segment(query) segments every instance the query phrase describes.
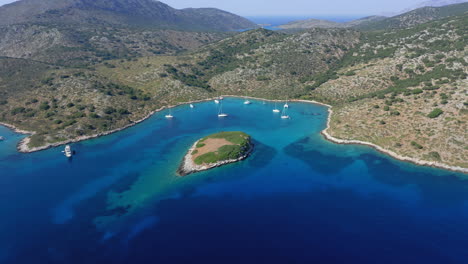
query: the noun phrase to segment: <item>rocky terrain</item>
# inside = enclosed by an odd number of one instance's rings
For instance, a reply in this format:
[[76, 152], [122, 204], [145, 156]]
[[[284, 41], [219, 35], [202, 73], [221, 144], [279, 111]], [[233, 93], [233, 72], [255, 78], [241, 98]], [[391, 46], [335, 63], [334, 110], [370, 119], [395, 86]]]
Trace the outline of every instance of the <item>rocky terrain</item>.
[[466, 40], [466, 15], [430, 23], [406, 30], [400, 30], [374, 35], [349, 53], [349, 57], [344, 59], [336, 77], [327, 81], [310, 93], [312, 98], [335, 104], [331, 124], [330, 133], [340, 139], [352, 139], [370, 142], [404, 156], [413, 157], [423, 160], [441, 162], [455, 166], [468, 167], [467, 123], [468, 119], [468, 62]]
[[362, 23], [356, 26], [355, 29], [366, 30], [380, 30], [393, 29], [397, 28], [401, 29], [414, 26], [425, 23], [435, 20], [442, 19], [449, 16], [462, 15], [468, 11], [468, 2], [464, 2], [466, 3], [455, 4], [444, 6], [439, 7], [427, 6], [416, 9], [402, 14], [378, 21], [371, 21], [367, 23]]
[[[288, 34], [259, 29], [238, 33], [201, 32], [107, 26], [95, 26], [91, 32], [86, 26], [75, 29], [66, 25], [20, 24], [0, 28], [0, 89], [0, 122], [11, 124], [21, 129], [34, 132], [28, 147], [40, 147], [109, 132], [134, 124], [158, 109], [183, 102], [206, 99], [221, 94], [261, 97], [271, 99], [299, 99], [314, 100], [332, 105], [334, 113], [331, 117], [329, 133], [339, 139], [367, 141], [390, 150], [400, 155], [467, 168], [466, 124], [467, 120], [467, 13], [413, 26], [369, 32], [342, 28], [323, 29], [315, 28]], [[453, 8], [447, 8], [444, 14], [448, 16]]]
[[297, 21], [293, 21], [279, 27], [283, 29], [293, 30], [315, 28], [351, 28], [368, 31], [377, 30], [382, 30], [398, 28], [405, 28], [414, 26], [435, 20], [444, 18], [448, 16], [461, 15], [468, 11], [468, 3], [465, 1], [446, 1], [448, 4], [438, 3], [432, 3], [430, 1], [418, 5], [418, 7], [407, 10], [401, 14], [390, 17], [378, 16], [371, 16], [347, 22], [337, 22], [315, 19], [310, 19]]

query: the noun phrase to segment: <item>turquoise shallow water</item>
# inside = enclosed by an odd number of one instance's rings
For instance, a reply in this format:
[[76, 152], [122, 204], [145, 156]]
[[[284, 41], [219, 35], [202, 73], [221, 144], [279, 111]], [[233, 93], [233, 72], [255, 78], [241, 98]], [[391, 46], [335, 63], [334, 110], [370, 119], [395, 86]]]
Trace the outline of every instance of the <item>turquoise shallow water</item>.
[[[194, 110], [185, 105], [173, 109], [174, 120], [166, 120], [164, 110], [137, 126], [108, 136], [71, 145], [78, 154], [68, 162], [58, 148], [26, 155], [15, 152], [15, 145], [22, 137], [0, 126], [0, 134], [8, 139], [0, 144], [0, 263], [144, 263], [158, 261], [162, 263], [201, 262], [255, 263], [267, 261], [274, 263], [344, 263], [465, 263], [468, 258], [468, 188], [467, 175], [397, 161], [365, 146], [337, 145], [324, 140], [319, 133], [325, 127], [327, 112], [325, 107], [303, 103], [290, 103], [290, 120], [282, 120], [272, 112], [273, 103], [254, 100], [252, 105], [244, 105], [241, 99], [229, 98], [224, 101], [224, 111], [231, 115], [225, 119], [217, 119], [217, 106], [213, 102], [199, 103]], [[255, 151], [246, 161], [179, 178], [175, 172], [187, 149], [198, 139], [210, 133], [239, 130], [250, 134], [255, 139]]]

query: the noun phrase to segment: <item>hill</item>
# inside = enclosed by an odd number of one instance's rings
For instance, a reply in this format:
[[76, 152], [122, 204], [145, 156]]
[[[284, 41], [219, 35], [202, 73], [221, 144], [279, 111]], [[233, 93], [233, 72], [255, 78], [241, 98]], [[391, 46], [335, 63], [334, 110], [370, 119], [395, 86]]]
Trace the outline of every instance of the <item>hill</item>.
[[351, 28], [368, 31], [377, 30], [381, 30], [397, 28], [406, 28], [431, 21], [451, 16], [461, 15], [468, 11], [468, 3], [464, 1], [452, 1], [459, 4], [444, 5], [444, 3], [453, 3], [450, 1], [431, 1], [423, 3], [429, 5], [415, 9], [393, 17], [373, 16], [366, 17], [348, 22], [342, 23], [324, 20], [313, 19], [294, 21], [284, 25], [278, 26], [283, 29], [297, 29], [320, 28]]
[[86, 24], [92, 25], [125, 26], [166, 29], [216, 31], [227, 31], [255, 27], [255, 24], [244, 18], [218, 9], [187, 9], [177, 10], [161, 2], [153, 0], [66, 0], [62, 1], [52, 0], [43, 0], [39, 1], [31, 0], [22, 0], [0, 7], [0, 25], [6, 25], [30, 23], [39, 24], [77, 24], [81, 25]]
[[468, 60], [466, 55], [467, 45], [467, 15], [462, 15], [432, 22], [405, 29], [363, 34], [361, 42], [346, 55], [335, 72], [330, 72], [316, 89], [310, 92], [310, 98], [334, 105], [330, 131], [337, 138], [370, 142], [404, 156], [435, 162], [442, 162], [453, 166], [468, 167], [468, 151], [466, 127], [468, 120], [468, 101], [466, 95], [468, 88]]
[[[467, 168], [468, 152], [465, 127], [468, 120], [468, 103], [466, 99], [468, 64], [466, 57], [467, 43], [467, 14], [445, 18], [407, 28], [368, 32], [337, 28], [327, 29], [315, 28], [291, 34], [260, 29], [244, 32], [182, 53], [152, 54], [123, 52], [115, 57], [92, 60], [85, 67], [70, 66], [73, 59], [66, 59], [63, 64], [20, 58], [0, 58], [5, 66], [0, 74], [2, 97], [0, 104], [0, 121], [36, 132], [28, 147], [41, 147], [65, 142], [76, 138], [105, 133], [136, 123], [158, 108], [192, 100], [204, 99], [221, 94], [244, 95], [275, 99], [295, 98], [310, 99], [331, 104], [334, 112], [331, 118], [329, 133], [339, 139], [368, 141], [402, 155]], [[91, 52], [87, 49], [64, 49], [68, 52]], [[64, 36], [56, 39], [64, 42], [74, 40]], [[56, 36], [55, 31], [50, 31], [46, 36]], [[113, 33], [105, 37], [110, 40]], [[107, 43], [101, 40], [95, 43]]]
[[451, 16], [461, 15], [468, 12], [468, 3], [462, 3], [460, 4], [456, 4], [439, 7], [424, 7], [399, 15], [378, 21], [372, 21], [367, 23], [363, 23], [355, 27], [356, 28], [362, 30], [380, 30], [400, 28], [406, 28]]
[[362, 24], [364, 24], [382, 20], [386, 18], [382, 16], [370, 16], [366, 17], [347, 22], [337, 22], [325, 20], [313, 19], [301, 20], [297, 21], [293, 21], [287, 24], [279, 26], [279, 28], [286, 29], [298, 29], [321, 28], [347, 28], [356, 27]]
[[450, 5], [464, 3], [468, 1], [466, 0], [427, 0], [429, 1], [424, 1], [415, 5], [412, 6], [402, 11], [401, 13], [406, 13], [413, 10], [420, 8], [427, 7], [440, 7]]

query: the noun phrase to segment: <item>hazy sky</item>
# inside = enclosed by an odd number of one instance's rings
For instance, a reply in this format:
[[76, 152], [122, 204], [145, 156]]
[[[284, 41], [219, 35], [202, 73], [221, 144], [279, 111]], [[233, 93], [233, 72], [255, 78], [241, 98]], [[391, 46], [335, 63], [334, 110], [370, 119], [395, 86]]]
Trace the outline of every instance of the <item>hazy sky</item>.
[[[163, 0], [162, 2], [166, 3], [176, 8], [197, 7], [215, 7], [241, 15], [247, 16], [260, 15], [352, 15], [366, 15], [388, 13], [400, 11], [424, 0], [280, 0], [188, 0]], [[13, 0], [0, 0], [0, 5], [13, 2]]]

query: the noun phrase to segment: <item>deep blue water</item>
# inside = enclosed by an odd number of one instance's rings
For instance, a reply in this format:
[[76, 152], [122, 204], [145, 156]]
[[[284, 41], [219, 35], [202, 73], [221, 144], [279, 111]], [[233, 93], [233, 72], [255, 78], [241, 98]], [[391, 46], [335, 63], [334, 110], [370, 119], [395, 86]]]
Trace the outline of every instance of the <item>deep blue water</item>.
[[[174, 120], [165, 120], [165, 111], [134, 127], [108, 136], [71, 145], [78, 154], [68, 162], [61, 152], [61, 147], [30, 154], [18, 154], [14, 146], [22, 137], [0, 126], [0, 134], [8, 139], [0, 144], [0, 263], [392, 263], [468, 263], [468, 175], [396, 161], [366, 146], [337, 145], [324, 140], [319, 133], [325, 126], [327, 112], [325, 107], [303, 103], [290, 103], [290, 120], [282, 120], [272, 112], [273, 104], [254, 100], [252, 105], [243, 105], [240, 99], [229, 98], [224, 101], [224, 110], [231, 116], [219, 120], [214, 102], [199, 103], [194, 110], [185, 105], [173, 110]], [[242, 162], [183, 177], [176, 176], [175, 172], [186, 150], [198, 139], [211, 132], [243, 130], [254, 138], [256, 147], [252, 156]]]

